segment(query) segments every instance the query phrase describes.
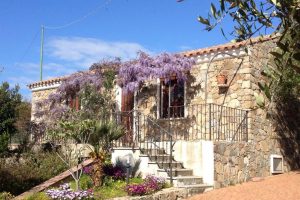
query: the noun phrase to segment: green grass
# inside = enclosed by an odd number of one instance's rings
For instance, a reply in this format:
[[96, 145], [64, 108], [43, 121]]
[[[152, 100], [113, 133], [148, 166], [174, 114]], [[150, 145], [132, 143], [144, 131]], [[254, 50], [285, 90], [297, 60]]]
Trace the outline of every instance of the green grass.
[[[125, 190], [126, 185], [126, 181], [122, 180], [119, 180], [115, 181], [111, 179], [106, 179], [104, 180], [104, 184], [102, 187], [96, 188], [94, 190], [94, 196], [96, 200], [101, 200], [119, 197], [127, 196], [127, 192]], [[82, 176], [80, 180], [80, 185], [81, 189], [85, 190], [91, 188], [92, 188], [92, 181], [90, 177], [86, 175], [82, 175]], [[36, 199], [43, 200], [50, 200], [50, 199], [44, 192], [40, 192], [30, 196], [25, 200], [38, 200]], [[138, 184], [143, 182], [143, 179], [139, 178], [131, 178], [130, 180], [130, 184], [134, 183]], [[70, 185], [73, 190], [76, 188], [75, 181], [70, 181]]]
[[39, 192], [39, 193], [34, 194], [26, 198], [26, 200], [51, 200], [51, 198], [43, 192]]
[[[94, 194], [97, 200], [98, 199], [108, 199], [112, 198], [119, 197], [127, 196], [127, 192], [125, 190], [126, 185], [126, 181], [121, 180], [115, 181], [110, 180], [106, 180], [105, 185], [100, 188], [95, 189]], [[143, 181], [143, 179], [139, 178], [131, 178], [130, 180], [130, 184], [136, 183], [137, 184], [142, 183]]]

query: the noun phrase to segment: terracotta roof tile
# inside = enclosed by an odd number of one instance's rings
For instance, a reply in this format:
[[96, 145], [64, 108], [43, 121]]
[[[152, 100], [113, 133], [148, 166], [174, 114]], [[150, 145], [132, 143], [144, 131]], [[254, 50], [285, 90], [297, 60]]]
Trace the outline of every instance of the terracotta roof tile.
[[57, 84], [59, 84], [63, 79], [64, 81], [65, 77], [58, 77], [54, 78], [46, 80], [35, 82], [28, 85], [29, 88], [31, 89], [39, 87], [52, 85]]
[[220, 45], [194, 50], [183, 52], [181, 53], [185, 56], [188, 57], [192, 56], [196, 56], [221, 51], [235, 49], [245, 46], [267, 41], [272, 40], [278, 37], [279, 36], [270, 35], [266, 35], [268, 36], [252, 38], [251, 39], [239, 42], [232, 42]]

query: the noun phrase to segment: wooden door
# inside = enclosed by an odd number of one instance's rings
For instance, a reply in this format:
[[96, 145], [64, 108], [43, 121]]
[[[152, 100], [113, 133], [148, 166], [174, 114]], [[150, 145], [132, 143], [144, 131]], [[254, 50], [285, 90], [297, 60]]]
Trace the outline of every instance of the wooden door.
[[122, 124], [125, 128], [125, 135], [123, 138], [123, 145], [130, 146], [133, 144], [133, 111], [132, 113], [134, 106], [134, 93], [132, 92], [128, 92], [122, 91], [121, 106], [121, 113], [122, 117], [121, 118]]

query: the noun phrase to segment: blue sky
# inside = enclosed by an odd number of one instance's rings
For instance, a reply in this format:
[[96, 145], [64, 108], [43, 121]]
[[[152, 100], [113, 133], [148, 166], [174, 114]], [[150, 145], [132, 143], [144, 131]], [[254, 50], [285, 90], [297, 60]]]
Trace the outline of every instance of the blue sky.
[[[105, 58], [120, 57], [124, 59], [134, 58], [137, 51], [142, 50], [153, 54], [165, 51], [172, 52], [179, 52], [223, 43], [227, 42], [218, 30], [210, 32], [203, 31], [204, 27], [196, 20], [199, 15], [206, 15], [210, 8], [210, 0], [187, 0], [179, 4], [174, 0], [75, 0], [0, 0], [0, 71], [3, 66], [4, 70], [0, 73], [0, 82], [7, 81], [13, 85], [18, 83], [25, 98], [30, 99], [30, 92], [25, 85], [39, 80], [40, 38], [40, 28], [42, 24], [46, 26], [60, 26], [89, 15], [83, 20], [68, 27], [57, 29], [45, 29], [44, 64], [44, 79], [69, 74], [76, 71], [88, 69], [91, 64]], [[226, 22], [222, 25], [230, 29], [230, 22]]]

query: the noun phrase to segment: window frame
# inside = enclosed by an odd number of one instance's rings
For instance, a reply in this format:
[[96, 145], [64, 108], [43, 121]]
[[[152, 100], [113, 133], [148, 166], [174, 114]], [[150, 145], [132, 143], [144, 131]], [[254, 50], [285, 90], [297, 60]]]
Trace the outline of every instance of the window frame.
[[161, 86], [163, 80], [164, 82], [164, 78], [158, 78], [157, 81], [157, 100], [158, 98], [157, 106], [157, 113], [158, 119], [164, 120], [173, 119], [181, 119], [186, 118], [187, 114], [186, 103], [187, 90], [187, 86], [186, 81], [183, 81], [184, 84], [183, 89], [184, 90], [183, 95], [183, 112], [183, 116], [181, 117], [172, 117], [171, 115], [170, 119], [168, 116], [166, 117], [163, 116], [161, 108], [162, 108], [162, 98], [161, 91], [162, 93]]

